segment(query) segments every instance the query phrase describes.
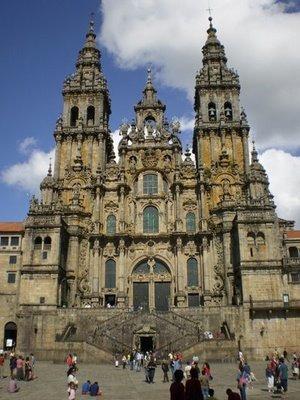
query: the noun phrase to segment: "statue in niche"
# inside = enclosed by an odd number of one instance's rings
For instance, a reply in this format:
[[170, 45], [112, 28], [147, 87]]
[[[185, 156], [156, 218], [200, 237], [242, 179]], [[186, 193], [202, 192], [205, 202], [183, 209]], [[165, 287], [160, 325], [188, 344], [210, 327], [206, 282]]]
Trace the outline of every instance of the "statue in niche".
[[229, 180], [226, 179], [222, 181], [223, 200], [230, 200], [232, 198], [230, 190], [230, 184]]

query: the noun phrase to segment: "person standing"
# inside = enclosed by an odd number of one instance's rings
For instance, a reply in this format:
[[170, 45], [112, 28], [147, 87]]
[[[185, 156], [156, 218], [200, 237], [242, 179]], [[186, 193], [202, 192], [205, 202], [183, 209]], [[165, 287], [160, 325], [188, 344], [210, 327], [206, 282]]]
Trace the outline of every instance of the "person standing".
[[183, 372], [182, 370], [176, 370], [174, 373], [174, 380], [170, 387], [170, 400], [185, 400], [185, 396], [184, 385], [182, 384], [183, 376], [184, 378]]
[[192, 366], [191, 368], [190, 362], [187, 362], [187, 364], [184, 369], [184, 375], [186, 380], [190, 379], [191, 376], [190, 373]]
[[16, 361], [17, 372], [16, 376], [18, 381], [24, 380], [24, 361], [22, 356], [18, 356], [17, 360]]
[[168, 375], [169, 369], [168, 362], [165, 360], [164, 359], [161, 366], [163, 373], [163, 382], [169, 382], [169, 379]]
[[278, 370], [278, 374], [280, 381], [281, 387], [283, 392], [287, 392], [288, 386], [288, 368], [284, 361], [284, 358], [280, 358], [279, 363]]
[[[208, 399], [209, 385], [209, 380], [205, 373], [205, 370], [202, 370], [200, 378], [201, 387], [203, 396], [203, 399], [206, 400]], [[192, 374], [192, 369], [191, 372]]]
[[4, 362], [5, 360], [3, 352], [1, 352], [0, 357], [0, 379], [4, 378]]
[[70, 382], [69, 385], [67, 392], [68, 392], [68, 400], [75, 400], [76, 398], [76, 384], [75, 386], [74, 382]]
[[185, 396], [186, 396], [185, 400], [204, 400], [201, 384], [198, 378], [198, 374], [197, 370], [193, 368], [193, 369], [190, 370], [190, 377], [191, 378], [186, 381], [186, 387]]

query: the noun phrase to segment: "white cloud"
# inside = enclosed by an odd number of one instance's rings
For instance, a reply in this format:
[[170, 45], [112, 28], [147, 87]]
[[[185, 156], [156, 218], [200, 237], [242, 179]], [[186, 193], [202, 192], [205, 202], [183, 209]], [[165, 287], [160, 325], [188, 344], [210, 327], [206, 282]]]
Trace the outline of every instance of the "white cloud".
[[[218, 35], [226, 50], [230, 66], [237, 68], [240, 74], [242, 87], [242, 101], [260, 148], [280, 147], [291, 148], [300, 147], [298, 100], [300, 96], [300, 52], [296, 50], [300, 31], [300, 13], [294, 14], [283, 13], [284, 5], [278, 3], [274, 0], [211, 0], [214, 17], [214, 23], [218, 30]], [[115, 57], [119, 65], [124, 68], [134, 68], [153, 64], [157, 70], [158, 77], [164, 84], [185, 90], [191, 101], [193, 97], [195, 74], [202, 64], [201, 48], [206, 41], [207, 17], [207, 0], [113, 0], [102, 0], [103, 22], [100, 41]]]
[[45, 152], [41, 150], [34, 149], [29, 155], [27, 160], [23, 162], [15, 164], [9, 167], [2, 172], [1, 176], [1, 180], [8, 185], [15, 186], [19, 188], [32, 194], [39, 194], [39, 186], [43, 178], [46, 176], [49, 165], [49, 160], [51, 157], [53, 161], [54, 159], [55, 153], [54, 149], [49, 152]]
[[19, 143], [18, 148], [20, 152], [20, 153], [24, 154], [28, 154], [35, 146], [36, 148], [37, 140], [33, 137], [27, 137]]
[[260, 161], [265, 168], [268, 174], [270, 182], [270, 188], [271, 192], [274, 196], [275, 203], [277, 206], [277, 214], [282, 218], [296, 220], [296, 224], [300, 229], [300, 194], [299, 190], [300, 184], [300, 157], [293, 156], [290, 154], [281, 150], [269, 149], [262, 153], [260, 157]]

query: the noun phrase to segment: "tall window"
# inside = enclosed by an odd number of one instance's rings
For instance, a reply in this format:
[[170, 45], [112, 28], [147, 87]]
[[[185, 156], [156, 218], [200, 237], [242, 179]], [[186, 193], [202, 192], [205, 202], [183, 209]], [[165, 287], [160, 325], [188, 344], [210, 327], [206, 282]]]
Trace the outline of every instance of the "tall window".
[[116, 217], [112, 214], [107, 217], [107, 228], [106, 230], [108, 235], [114, 235], [116, 232]]
[[144, 210], [143, 215], [143, 232], [146, 233], [158, 233], [159, 229], [159, 222], [158, 211], [156, 207], [151, 206], [147, 206]]
[[94, 125], [95, 115], [95, 108], [93, 106], [89, 106], [87, 109], [87, 124], [90, 125]]
[[52, 242], [51, 237], [47, 236], [44, 240], [44, 245], [43, 249], [46, 250], [51, 250], [51, 244]]
[[227, 120], [231, 121], [233, 117], [232, 110], [232, 106], [230, 102], [225, 102], [224, 106], [224, 110], [225, 116]]
[[157, 194], [158, 190], [158, 179], [156, 174], [148, 174], [143, 176], [143, 193], [148, 195]]
[[289, 250], [289, 256], [292, 258], [297, 258], [299, 256], [297, 247], [291, 247], [287, 250]]
[[110, 259], [106, 261], [105, 266], [105, 288], [111, 289], [116, 287], [116, 262], [112, 259]]
[[210, 102], [208, 106], [208, 113], [209, 121], [216, 121], [216, 107], [215, 103], [211, 102]]
[[42, 247], [42, 238], [40, 237], [36, 237], [34, 241], [34, 249], [41, 249]]
[[186, 231], [189, 233], [194, 233], [196, 230], [196, 225], [195, 214], [191, 212], [188, 212], [186, 216]]
[[192, 286], [197, 286], [199, 285], [198, 268], [198, 263], [196, 259], [194, 258], [189, 258], [187, 264], [187, 284], [189, 287]]
[[73, 127], [77, 126], [77, 123], [79, 115], [79, 111], [78, 107], [74, 106], [74, 108], [73, 106], [71, 110], [70, 121], [70, 125]]

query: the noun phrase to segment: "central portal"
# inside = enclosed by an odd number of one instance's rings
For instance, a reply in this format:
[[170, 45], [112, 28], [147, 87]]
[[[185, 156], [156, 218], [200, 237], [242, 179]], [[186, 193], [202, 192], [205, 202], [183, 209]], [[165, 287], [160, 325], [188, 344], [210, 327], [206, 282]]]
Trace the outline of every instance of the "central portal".
[[143, 353], [153, 351], [153, 337], [151, 336], [140, 336], [140, 351]]

